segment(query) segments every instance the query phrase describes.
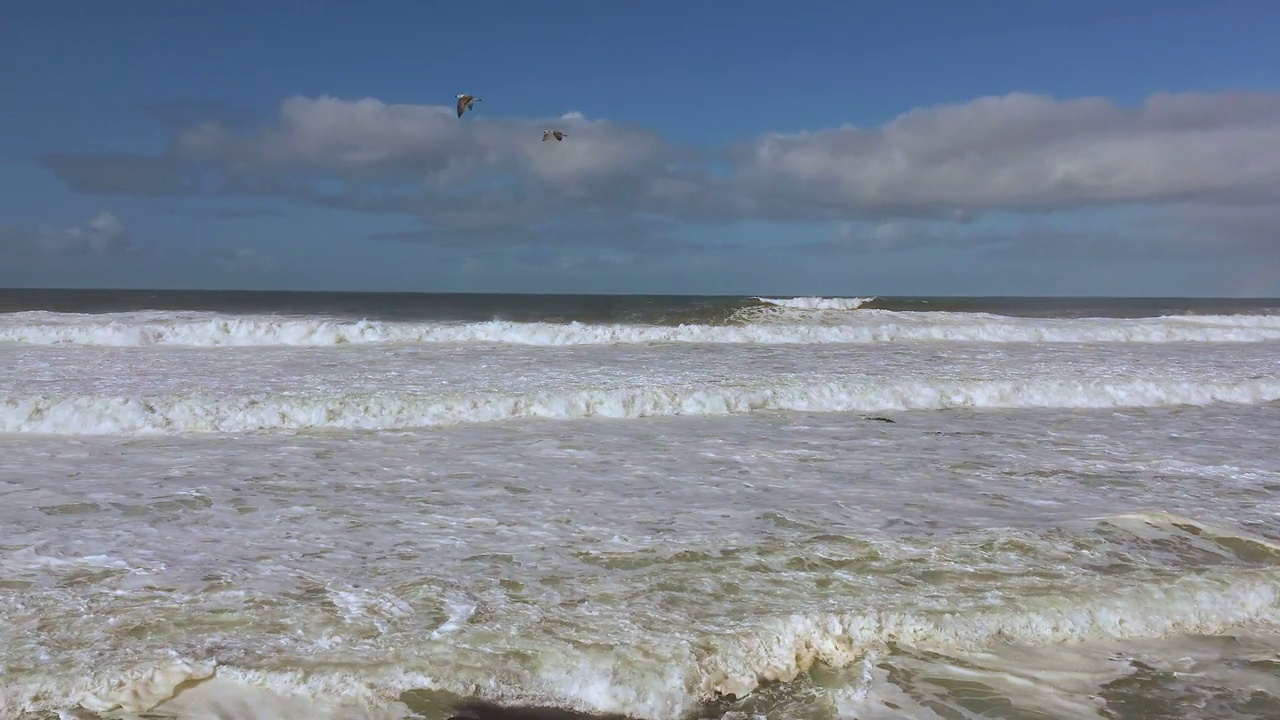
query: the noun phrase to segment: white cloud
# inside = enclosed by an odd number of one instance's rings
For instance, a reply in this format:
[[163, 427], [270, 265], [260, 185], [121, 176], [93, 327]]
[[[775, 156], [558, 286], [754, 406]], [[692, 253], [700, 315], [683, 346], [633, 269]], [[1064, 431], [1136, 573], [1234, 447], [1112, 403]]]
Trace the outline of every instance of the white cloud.
[[78, 255], [89, 254], [101, 257], [126, 254], [135, 250], [129, 233], [119, 218], [105, 210], [84, 224], [65, 226], [44, 223], [33, 229], [5, 228], [0, 233], [0, 248], [10, 253], [23, 254], [49, 254]]
[[1005, 210], [1041, 211], [1129, 203], [1167, 203], [1191, 200], [1222, 203], [1268, 202], [1280, 199], [1280, 94], [1154, 95], [1138, 108], [1126, 108], [1104, 99], [1059, 100], [1023, 94], [984, 98], [965, 104], [915, 110], [874, 129], [847, 127], [757, 139], [738, 149], [734, 189], [747, 195], [770, 198], [768, 213], [775, 218], [886, 216], [943, 216], [948, 213]]
[[[450, 192], [476, 182], [491, 181], [513, 173], [550, 195], [589, 196], [602, 187], [629, 178], [643, 180], [660, 169], [665, 146], [655, 133], [570, 113], [558, 119], [489, 119], [473, 113], [460, 122], [450, 106], [388, 105], [373, 99], [346, 101], [330, 97], [312, 98], [292, 97], [283, 102], [278, 124], [245, 136], [217, 123], [203, 123], [179, 132], [171, 150], [176, 157], [209, 163], [234, 179], [247, 182], [264, 177], [303, 177], [314, 174], [360, 184], [414, 183], [424, 191]], [[570, 142], [542, 143], [542, 130], [552, 124], [568, 133]]]
[[[860, 242], [882, 247], [910, 245], [909, 226], [893, 222], [926, 219], [963, 223], [995, 211], [1041, 212], [1135, 204], [1174, 206], [1189, 203], [1217, 209], [1197, 217], [1220, 218], [1243, 206], [1280, 202], [1280, 93], [1157, 94], [1135, 108], [1096, 98], [1062, 100], [1020, 93], [910, 111], [875, 128], [841, 127], [791, 134], [770, 134], [721, 149], [678, 148], [647, 129], [572, 112], [543, 118], [504, 118], [485, 105], [458, 120], [451, 105], [390, 105], [374, 99], [290, 98], [282, 103], [277, 121], [253, 131], [211, 120], [178, 129], [167, 152], [159, 156], [58, 155], [45, 162], [67, 184], [86, 193], [148, 195], [212, 192], [279, 197], [299, 202], [414, 215], [424, 222], [423, 240], [481, 231], [494, 243], [507, 234], [527, 242], [553, 223], [562, 237], [577, 223], [589, 228], [641, 217], [685, 221], [782, 220], [889, 223]], [[569, 133], [563, 142], [542, 142], [542, 130], [552, 126]], [[711, 173], [712, 162], [727, 163], [727, 171]]]

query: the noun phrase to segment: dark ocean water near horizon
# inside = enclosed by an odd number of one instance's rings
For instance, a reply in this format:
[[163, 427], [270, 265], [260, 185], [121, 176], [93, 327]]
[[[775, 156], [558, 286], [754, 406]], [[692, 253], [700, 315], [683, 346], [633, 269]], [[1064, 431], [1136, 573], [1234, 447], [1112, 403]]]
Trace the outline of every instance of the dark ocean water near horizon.
[[[761, 296], [744, 295], [489, 293], [106, 289], [0, 289], [0, 313], [43, 311], [67, 313], [108, 313], [152, 310], [250, 314], [256, 313], [315, 314], [344, 319], [465, 321], [504, 320], [520, 322], [629, 322], [663, 324], [713, 321], [730, 317], [736, 310], [762, 305]], [[1053, 296], [890, 296], [852, 295], [823, 297], [834, 299], [861, 300], [860, 309], [906, 312], [985, 313], [1015, 317], [1098, 317], [1131, 318], [1188, 315], [1280, 313], [1280, 298]]]

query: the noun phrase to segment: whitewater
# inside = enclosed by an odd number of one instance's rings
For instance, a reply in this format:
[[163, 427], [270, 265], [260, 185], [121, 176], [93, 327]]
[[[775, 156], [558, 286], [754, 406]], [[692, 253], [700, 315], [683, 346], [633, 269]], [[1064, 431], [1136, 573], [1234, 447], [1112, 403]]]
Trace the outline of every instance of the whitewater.
[[445, 719], [470, 699], [662, 720], [682, 718], [1248, 718], [1280, 715], [1280, 342], [1280, 302], [853, 298], [645, 298], [106, 293], [0, 294], [0, 718]]

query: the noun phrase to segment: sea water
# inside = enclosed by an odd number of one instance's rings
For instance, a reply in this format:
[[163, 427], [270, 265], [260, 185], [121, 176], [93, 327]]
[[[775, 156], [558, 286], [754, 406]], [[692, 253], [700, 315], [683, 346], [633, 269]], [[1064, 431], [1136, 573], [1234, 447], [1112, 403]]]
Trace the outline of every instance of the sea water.
[[1104, 299], [646, 298], [3, 291], [0, 307], [0, 718], [446, 718], [465, 697], [647, 718], [1260, 718], [1280, 715], [1280, 302]]

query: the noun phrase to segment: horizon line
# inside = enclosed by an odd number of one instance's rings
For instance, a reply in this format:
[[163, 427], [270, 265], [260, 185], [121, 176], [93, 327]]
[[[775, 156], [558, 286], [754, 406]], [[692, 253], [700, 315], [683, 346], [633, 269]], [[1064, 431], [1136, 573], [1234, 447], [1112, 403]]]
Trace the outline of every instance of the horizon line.
[[54, 286], [50, 287], [0, 287], [0, 293], [68, 293], [85, 292], [108, 293], [211, 293], [325, 295], [511, 296], [556, 297], [610, 297], [623, 298], [654, 297], [683, 298], [792, 298], [806, 297], [841, 299], [873, 298], [877, 300], [912, 299], [999, 299], [1072, 300], [1199, 300], [1280, 302], [1280, 296], [1162, 295], [1056, 294], [1034, 295], [1016, 294], [960, 295], [880, 294], [875, 293], [841, 294], [819, 293], [765, 293], [589, 292], [464, 291], [398, 290], [291, 289], [174, 287], [132, 287]]

